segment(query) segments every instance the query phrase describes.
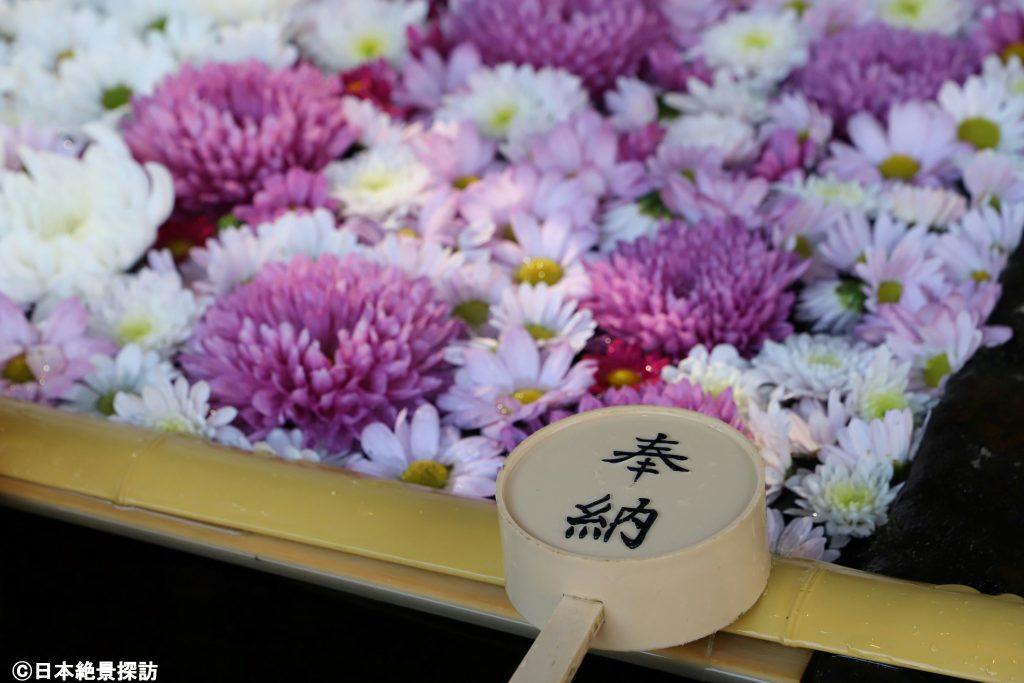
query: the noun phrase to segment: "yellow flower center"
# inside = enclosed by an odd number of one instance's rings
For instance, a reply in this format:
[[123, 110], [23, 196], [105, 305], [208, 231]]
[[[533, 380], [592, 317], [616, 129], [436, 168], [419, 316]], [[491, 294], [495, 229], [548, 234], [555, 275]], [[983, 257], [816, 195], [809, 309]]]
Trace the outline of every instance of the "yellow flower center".
[[535, 388], [529, 388], [525, 389], [519, 390], [512, 394], [512, 397], [522, 405], [527, 405], [532, 403], [544, 396], [545, 391]]
[[97, 411], [106, 416], [111, 416], [115, 414], [114, 404], [116, 396], [118, 392], [114, 390], [105, 393], [99, 397], [96, 403], [96, 407]]
[[896, 179], [909, 181], [914, 178], [920, 169], [920, 165], [914, 158], [901, 154], [894, 154], [883, 161], [879, 166], [879, 170], [884, 177], [888, 179]]
[[2, 377], [9, 382], [16, 384], [20, 384], [30, 382], [36, 379], [27, 361], [27, 354], [23, 352], [7, 361], [3, 368]]
[[471, 326], [475, 327], [483, 324], [488, 320], [490, 307], [488, 303], [482, 300], [474, 299], [460, 303], [453, 308], [453, 315], [461, 319]]
[[621, 368], [609, 372], [607, 378], [607, 384], [612, 387], [632, 386], [640, 383], [643, 380], [639, 372], [626, 368]]
[[517, 271], [515, 277], [517, 282], [535, 285], [542, 283], [553, 285], [562, 279], [564, 272], [560, 264], [551, 259], [545, 257], [525, 258], [523, 263]]
[[978, 269], [971, 272], [971, 279], [978, 283], [986, 282], [991, 280], [991, 274], [987, 271]]
[[512, 102], [498, 107], [493, 110], [488, 118], [487, 123], [490, 133], [497, 135], [504, 135], [508, 128], [515, 118], [518, 112], [516, 105]]
[[401, 237], [417, 239], [421, 236], [414, 229], [406, 227], [399, 229], [396, 233], [398, 237]]
[[1017, 41], [1009, 45], [1002, 51], [1001, 56], [1004, 62], [1010, 62], [1012, 58], [1016, 57], [1024, 65], [1024, 41]]
[[965, 118], [959, 125], [957, 133], [960, 140], [970, 144], [977, 149], [989, 149], [997, 147], [1001, 138], [1000, 128], [995, 123], [988, 119], [980, 117]]
[[899, 303], [902, 294], [903, 288], [901, 283], [891, 280], [885, 280], [878, 286], [877, 299], [879, 303]]
[[943, 352], [930, 358], [925, 364], [923, 368], [923, 378], [925, 382], [929, 387], [936, 388], [939, 386], [943, 378], [951, 372], [951, 366], [947, 354]]
[[762, 32], [752, 32], [742, 36], [741, 43], [744, 48], [751, 50], [764, 50], [772, 45], [772, 39], [769, 34]]
[[805, 259], [810, 259], [813, 254], [813, 246], [807, 237], [803, 235], [798, 235], [796, 239], [793, 251]]
[[467, 175], [455, 179], [452, 184], [456, 189], [463, 190], [480, 180], [480, 178], [474, 175]]
[[139, 342], [154, 331], [154, 327], [152, 323], [149, 319], [139, 318], [127, 318], [118, 326], [117, 333], [119, 339], [123, 344]]
[[358, 188], [368, 192], [377, 192], [386, 189], [392, 185], [394, 181], [393, 176], [387, 173], [377, 172], [367, 172], [362, 175], [356, 184]]
[[810, 6], [806, 0], [792, 0], [786, 4], [785, 7], [794, 11], [800, 17]]
[[808, 364], [813, 365], [818, 365], [835, 368], [842, 367], [843, 364], [841, 359], [836, 354], [813, 354], [807, 357]]
[[444, 488], [447, 484], [449, 479], [449, 469], [441, 463], [431, 460], [419, 460], [410, 464], [400, 477], [403, 482], [440, 489]]
[[886, 391], [871, 396], [866, 402], [868, 418], [872, 420], [881, 419], [891, 410], [901, 410], [909, 406], [905, 395], [895, 391]]
[[530, 323], [524, 326], [526, 330], [535, 340], [540, 341], [549, 340], [556, 337], [556, 332], [544, 326]]
[[355, 53], [362, 59], [367, 61], [378, 58], [384, 53], [385, 47], [385, 42], [380, 36], [374, 35], [365, 35], [356, 39], [354, 43]]
[[875, 493], [871, 488], [850, 482], [841, 482], [829, 487], [826, 496], [834, 507], [844, 510], [862, 510], [875, 500]]

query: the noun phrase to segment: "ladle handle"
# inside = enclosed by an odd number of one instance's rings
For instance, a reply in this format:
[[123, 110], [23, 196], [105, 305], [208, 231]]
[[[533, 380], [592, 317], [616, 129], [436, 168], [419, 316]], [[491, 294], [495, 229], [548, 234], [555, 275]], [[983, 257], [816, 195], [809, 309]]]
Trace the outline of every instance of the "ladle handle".
[[563, 595], [555, 610], [512, 676], [509, 683], [564, 683], [572, 679], [589, 647], [590, 641], [601, 627], [604, 620], [603, 603], [568, 595]]

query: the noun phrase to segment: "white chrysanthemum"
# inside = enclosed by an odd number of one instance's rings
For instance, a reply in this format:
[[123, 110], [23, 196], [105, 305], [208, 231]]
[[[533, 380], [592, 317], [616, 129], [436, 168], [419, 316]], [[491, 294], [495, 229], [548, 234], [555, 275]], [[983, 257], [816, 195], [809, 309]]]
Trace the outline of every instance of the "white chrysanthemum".
[[827, 335], [792, 334], [781, 342], [767, 340], [758, 355], [752, 360], [754, 372], [763, 377], [764, 382], [781, 388], [783, 399], [813, 397], [824, 400], [833, 389], [845, 392], [850, 388], [850, 374], [862, 370], [870, 360], [871, 354], [868, 346], [842, 337]]
[[812, 455], [816, 454], [825, 446], [836, 443], [839, 430], [845, 428], [851, 419], [851, 413], [849, 407], [838, 390], [832, 390], [825, 402], [812, 398], [801, 399], [789, 415], [790, 428], [789, 437], [795, 452]]
[[910, 363], [901, 362], [893, 356], [887, 346], [883, 344], [874, 350], [870, 364], [851, 378], [851, 390], [849, 401], [859, 418], [869, 421], [884, 418], [887, 413], [910, 408], [919, 413], [927, 408], [928, 397], [908, 390], [912, 367]]
[[[630, 243], [644, 236], [652, 237], [656, 234], [661, 226], [664, 218], [657, 208], [648, 208], [649, 202], [645, 203], [643, 199], [634, 202], [628, 202], [611, 208], [603, 213], [600, 223], [600, 250], [606, 252], [614, 251], [620, 241]], [[663, 205], [659, 207], [667, 212]], [[660, 205], [660, 197], [656, 200]]]
[[751, 370], [750, 363], [741, 357], [735, 347], [728, 344], [719, 344], [710, 351], [703, 345], [699, 344], [691, 349], [687, 356], [677, 366], [667, 365], [662, 372], [662, 379], [668, 383], [675, 383], [683, 379], [699, 385], [706, 391], [716, 395], [727, 388], [732, 390], [732, 397], [740, 411], [745, 414], [749, 404], [757, 401], [760, 380]]
[[656, 93], [650, 84], [638, 79], [621, 76], [616, 79], [615, 88], [607, 92], [604, 97], [606, 106], [610, 114], [609, 119], [617, 131], [622, 132], [636, 131], [658, 120], [658, 105]]
[[510, 288], [505, 291], [499, 306], [492, 311], [492, 325], [501, 332], [512, 327], [524, 327], [542, 348], [545, 344], [567, 343], [578, 353], [593, 335], [596, 324], [589, 310], [578, 310], [577, 302], [567, 297], [562, 289], [549, 287], [544, 283], [533, 285], [524, 283], [515, 288]]
[[314, 260], [325, 253], [338, 257], [362, 251], [357, 235], [351, 230], [344, 228], [339, 228], [332, 213], [328, 209], [318, 208], [311, 212], [287, 212], [269, 223], [260, 224], [257, 229], [257, 237], [265, 246], [264, 252], [268, 260], [286, 262], [296, 255], [302, 254]]
[[723, 154], [726, 161], [733, 163], [748, 161], [757, 153], [758, 148], [754, 128], [741, 118], [731, 115], [706, 113], [680, 117], [669, 123], [662, 146], [672, 146], [709, 147], [719, 149]]
[[200, 310], [193, 293], [184, 287], [177, 272], [158, 272], [147, 268], [136, 274], [123, 276], [111, 280], [88, 298], [87, 304], [91, 314], [90, 324], [96, 333], [116, 341], [119, 345], [136, 344], [146, 351], [156, 351], [166, 357], [175, 350], [176, 346], [187, 339]]
[[855, 279], [827, 279], [808, 284], [799, 294], [796, 315], [798, 320], [809, 323], [814, 331], [835, 334], [843, 334], [851, 331], [865, 311], [866, 291], [863, 283]]
[[880, 526], [888, 522], [887, 509], [904, 484], [890, 487], [893, 471], [892, 463], [885, 459], [865, 457], [860, 459], [852, 466], [840, 459], [834, 459], [817, 467], [811, 474], [793, 477], [786, 486], [799, 496], [795, 513], [809, 516], [825, 525], [827, 533], [831, 536], [851, 536], [861, 538], [869, 536]]
[[858, 419], [853, 420], [837, 434], [838, 444], [823, 446], [820, 456], [822, 461], [827, 463], [837, 459], [842, 461], [849, 466], [853, 466], [862, 459], [875, 458], [888, 460], [895, 466], [908, 462], [911, 456], [910, 452], [914, 427], [913, 413], [909, 409], [888, 411], [883, 419], [876, 419], [868, 422]]
[[170, 364], [163, 360], [156, 352], [146, 351], [134, 344], [129, 344], [120, 349], [116, 358], [98, 355], [91, 360], [95, 370], [74, 386], [67, 397], [68, 407], [73, 410], [84, 414], [110, 416], [114, 414], [114, 400], [119, 393], [138, 395], [145, 386], [155, 381], [158, 375], [173, 377], [174, 372]]
[[666, 104], [686, 115], [707, 113], [736, 116], [749, 123], [756, 124], [765, 120], [768, 114], [768, 105], [764, 94], [755, 82], [738, 78], [724, 69], [716, 72], [710, 85], [697, 78], [687, 79], [687, 93], [667, 93], [664, 98]]
[[364, 257], [373, 261], [398, 268], [411, 278], [426, 277], [435, 285], [463, 266], [466, 256], [461, 252], [456, 252], [436, 242], [404, 235], [389, 234], [375, 247], [365, 252]]
[[208, 14], [199, 7], [181, 0], [90, 0], [92, 4], [117, 23], [129, 30], [140, 35], [148, 31], [161, 32], [165, 30], [169, 21], [173, 18], [186, 18], [191, 19], [199, 17], [207, 18]]
[[810, 517], [798, 517], [785, 524], [781, 511], [769, 507], [768, 511], [767, 533], [769, 549], [773, 554], [780, 557], [799, 558], [829, 562], [835, 561], [841, 555], [838, 550], [826, 548], [827, 540], [823, 527], [814, 524]]
[[957, 134], [959, 139], [977, 149], [992, 149], [1011, 154], [1016, 154], [1024, 150], [1024, 97], [1009, 91], [1005, 79], [997, 77], [972, 76], [962, 86], [953, 81], [947, 81], [939, 91], [938, 100], [943, 109], [953, 117], [957, 124]]
[[54, 93], [55, 101], [54, 110], [60, 113], [61, 118], [54, 123], [73, 125], [85, 123], [123, 112], [134, 94], [150, 94], [158, 83], [179, 66], [171, 53], [160, 44], [132, 39], [76, 53], [75, 57], [61, 62], [59, 70], [60, 84]]
[[589, 99], [579, 78], [562, 70], [550, 68], [536, 69], [532, 66], [504, 63], [495, 67], [478, 69], [469, 76], [463, 89], [445, 96], [436, 115], [441, 120], [470, 120], [487, 136], [504, 142], [503, 152], [512, 159], [522, 157], [527, 139], [531, 134], [548, 132], [557, 122], [566, 120], [577, 110], [587, 105]]
[[205, 14], [221, 25], [236, 24], [246, 20], [286, 13], [291, 8], [296, 5], [298, 0], [218, 0], [214, 2], [207, 0], [178, 0], [191, 12]]
[[173, 203], [173, 184], [167, 169], [157, 164], [138, 165], [119, 141], [109, 138], [90, 147], [81, 159], [24, 149], [21, 156], [26, 172], [0, 172], [0, 291], [24, 306], [48, 296], [62, 297], [74, 294], [86, 285], [130, 268], [155, 240], [157, 228], [168, 217]]
[[298, 58], [298, 49], [288, 41], [284, 19], [275, 17], [249, 19], [237, 25], [222, 27], [216, 40], [202, 51], [202, 60], [207, 61], [230, 63], [239, 63], [257, 59], [275, 68], [285, 68], [291, 66]]
[[781, 80], [792, 70], [804, 64], [808, 57], [807, 40], [794, 13], [790, 12], [772, 13], [750, 12], [737, 12], [727, 16], [720, 22], [704, 31], [694, 53], [702, 57], [714, 68], [724, 68], [741, 77], [751, 77], [773, 82]]
[[780, 184], [775, 187], [782, 191], [818, 201], [823, 205], [864, 212], [870, 212], [876, 210], [879, 204], [879, 198], [876, 191], [855, 181], [843, 181], [830, 176], [811, 175], [801, 182]]
[[259, 239], [253, 230], [246, 225], [238, 228], [221, 230], [215, 239], [208, 239], [203, 246], [190, 251], [190, 260], [182, 265], [182, 271], [197, 292], [209, 296], [218, 296], [228, 293], [237, 286], [251, 279], [269, 259], [269, 244]]
[[764, 412], [754, 403], [750, 404], [746, 421], [765, 466], [766, 499], [770, 503], [780, 494], [792, 463], [792, 455], [793, 447], [789, 436], [791, 427], [790, 411], [783, 409], [778, 401], [772, 400]]
[[298, 429], [287, 430], [278, 428], [269, 432], [264, 440], [253, 444], [253, 451], [277, 457], [288, 461], [321, 462], [321, 457], [317, 451], [303, 447], [304, 439], [303, 432]]
[[126, 393], [118, 393], [114, 401], [114, 414], [111, 419], [118, 422], [123, 422], [160, 431], [201, 436], [217, 439], [227, 435], [228, 430], [235, 431], [228, 426], [237, 414], [236, 408], [226, 407], [211, 412], [209, 405], [209, 387], [206, 382], [200, 381], [190, 387], [186, 379], [180, 376], [173, 383], [163, 374], [158, 373], [153, 380], [143, 388], [139, 396]]
[[82, 52], [102, 46], [116, 44], [130, 36], [120, 23], [102, 16], [88, 6], [74, 6], [63, 0], [22, 0], [3, 7], [2, 31], [5, 35], [13, 37], [11, 48], [13, 61], [24, 60], [53, 71], [61, 61], [75, 56]]
[[407, 50], [407, 30], [409, 26], [424, 22], [429, 7], [425, 1], [393, 2], [382, 0], [335, 0], [311, 3], [295, 12], [295, 37], [300, 46], [312, 59], [325, 68], [337, 70], [351, 69], [363, 63], [382, 58], [397, 64], [404, 60]]
[[418, 124], [402, 125], [380, 110], [369, 100], [348, 96], [344, 96], [342, 100], [342, 109], [349, 124], [359, 131], [358, 142], [365, 147], [370, 148], [381, 146], [386, 147], [394, 147], [400, 145], [406, 137], [407, 133], [418, 128]]
[[370, 148], [351, 159], [331, 164], [324, 170], [331, 187], [332, 196], [344, 202], [342, 209], [346, 216], [359, 216], [378, 220], [385, 228], [397, 229], [402, 227], [409, 213], [424, 201], [426, 188], [430, 179], [429, 169], [418, 161], [414, 153], [407, 145]]
[[914, 186], [900, 183], [894, 185], [886, 191], [884, 198], [885, 207], [897, 219], [908, 224], [939, 228], [943, 228], [960, 219], [967, 209], [966, 199], [959, 193], [947, 190]]
[[874, 0], [876, 14], [881, 20], [893, 26], [925, 32], [935, 32], [951, 35], [959, 32], [970, 18], [973, 4], [968, 0]]

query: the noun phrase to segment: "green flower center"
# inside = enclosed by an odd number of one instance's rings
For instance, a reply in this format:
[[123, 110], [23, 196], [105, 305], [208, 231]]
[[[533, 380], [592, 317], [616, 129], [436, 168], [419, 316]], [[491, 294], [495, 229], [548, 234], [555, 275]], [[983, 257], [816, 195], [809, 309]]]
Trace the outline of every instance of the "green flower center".
[[170, 433], [189, 434], [194, 432], [188, 421], [180, 417], [173, 417], [158, 422], [154, 425], [156, 430]]
[[127, 104], [131, 99], [134, 92], [130, 86], [123, 84], [117, 84], [103, 91], [101, 98], [101, 103], [105, 110], [113, 110], [121, 107]]
[[772, 45], [772, 38], [770, 34], [763, 32], [752, 32], [745, 35], [741, 38], [741, 43], [743, 47], [749, 50], [764, 50]]
[[488, 320], [490, 307], [489, 303], [485, 301], [477, 299], [473, 299], [461, 303], [454, 307], [453, 311], [453, 315], [461, 319], [469, 325], [475, 327], [483, 324]]
[[546, 393], [543, 390], [535, 388], [528, 388], [526, 389], [518, 390], [512, 394], [512, 398], [513, 398], [523, 405], [531, 404], [541, 398]]
[[96, 403], [96, 407], [97, 411], [106, 416], [111, 416], [115, 414], [114, 404], [118, 391], [114, 390], [105, 393], [99, 397]]
[[355, 52], [362, 60], [371, 60], [379, 57], [384, 53], [385, 47], [385, 42], [380, 36], [372, 35], [366, 35], [356, 39], [354, 44]]
[[839, 368], [843, 366], [842, 360], [835, 354], [812, 354], [807, 357], [807, 363], [811, 365], [817, 365], [835, 368]]
[[518, 270], [515, 277], [517, 282], [535, 285], [542, 283], [553, 285], [562, 279], [564, 272], [560, 264], [551, 259], [543, 257], [526, 258]]
[[237, 228], [243, 224], [241, 220], [234, 213], [227, 213], [219, 218], [217, 224], [217, 230], [219, 231], [227, 229]]
[[144, 339], [154, 331], [154, 326], [151, 320], [143, 318], [128, 318], [121, 322], [117, 329], [117, 334], [120, 341], [124, 344], [138, 342]]
[[980, 283], [991, 281], [991, 274], [987, 271], [978, 269], [971, 272], [970, 276], [975, 282]]
[[168, 19], [166, 16], [162, 16], [155, 19], [146, 26], [144, 30], [147, 31], [165, 32]]
[[862, 285], [861, 281], [854, 279], [844, 279], [835, 287], [835, 294], [841, 305], [845, 310], [856, 313], [863, 313], [866, 309], [865, 305], [867, 297]]
[[862, 510], [870, 505], [875, 501], [876, 495], [874, 489], [851, 482], [840, 482], [829, 487], [826, 497], [833, 507], [846, 511]]
[[540, 341], [549, 340], [554, 338], [557, 336], [556, 332], [544, 326], [530, 323], [524, 326], [526, 330], [535, 340]]
[[410, 464], [400, 477], [403, 482], [421, 485], [433, 488], [442, 489], [447, 485], [449, 478], [449, 469], [441, 463], [431, 460], [419, 460]]
[[463, 190], [480, 180], [480, 178], [474, 175], [468, 175], [457, 178], [453, 182], [453, 187], [460, 190]]
[[3, 368], [2, 377], [9, 382], [16, 384], [20, 384], [30, 382], [36, 379], [27, 361], [27, 353], [23, 352], [7, 361]]
[[959, 125], [957, 133], [960, 140], [970, 144], [977, 149], [989, 149], [997, 147], [1001, 138], [1000, 128], [995, 123], [988, 119], [980, 117], [965, 118]]
[[656, 189], [644, 195], [638, 199], [636, 203], [638, 212], [642, 215], [654, 219], [670, 218], [672, 215], [662, 200], [660, 193]]
[[493, 110], [488, 118], [487, 123], [490, 130], [493, 134], [503, 135], [516, 117], [518, 110], [514, 103], [508, 103]]
[[914, 158], [901, 154], [894, 154], [883, 161], [878, 168], [882, 175], [887, 179], [909, 180], [913, 179], [920, 169], [920, 165]]
[[1024, 41], [1017, 41], [1009, 45], [1002, 51], [1001, 56], [1004, 62], [1010, 62], [1012, 58], [1016, 57], [1024, 65]]
[[632, 386], [640, 383], [642, 378], [639, 372], [626, 368], [621, 368], [611, 371], [607, 376], [607, 384], [612, 387]]
[[888, 6], [888, 13], [893, 17], [902, 17], [910, 20], [917, 19], [920, 15], [923, 9], [923, 3], [919, 0], [898, 0]]
[[794, 246], [793, 251], [805, 259], [810, 259], [813, 254], [813, 247], [810, 241], [806, 236], [801, 234], [797, 236]]
[[867, 414], [870, 420], [881, 419], [891, 410], [903, 410], [909, 405], [905, 395], [895, 391], [884, 391], [870, 396], [866, 402]]
[[925, 382], [929, 387], [936, 388], [939, 386], [943, 378], [947, 376], [951, 371], [951, 367], [948, 356], [945, 351], [930, 358], [925, 364], [923, 368], [923, 378]]
[[892, 280], [885, 280], [880, 283], [877, 294], [877, 299], [879, 303], [899, 303], [902, 294], [903, 287], [900, 282]]
[[786, 4], [785, 7], [794, 11], [800, 17], [810, 6], [806, 0], [792, 0]]

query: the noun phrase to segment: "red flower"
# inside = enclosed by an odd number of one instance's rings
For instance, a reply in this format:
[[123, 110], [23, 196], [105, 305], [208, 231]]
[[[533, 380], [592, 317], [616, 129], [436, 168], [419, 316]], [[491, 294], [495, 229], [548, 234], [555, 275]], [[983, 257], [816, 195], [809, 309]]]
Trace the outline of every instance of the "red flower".
[[660, 382], [662, 369], [668, 364], [670, 360], [653, 353], [646, 353], [638, 346], [630, 344], [624, 340], [603, 336], [593, 341], [588, 353], [583, 357], [596, 360], [598, 367], [595, 377], [595, 382], [590, 389], [592, 393], [599, 394], [610, 388], [618, 388]]
[[178, 262], [184, 260], [193, 246], [202, 246], [207, 239], [215, 235], [218, 229], [217, 220], [207, 214], [192, 214], [176, 213], [169, 218], [159, 229], [155, 246], [156, 249], [167, 248]]

